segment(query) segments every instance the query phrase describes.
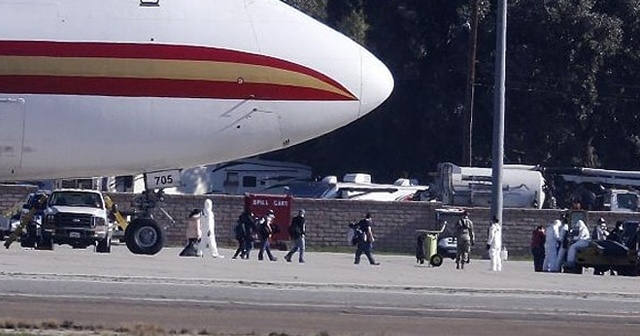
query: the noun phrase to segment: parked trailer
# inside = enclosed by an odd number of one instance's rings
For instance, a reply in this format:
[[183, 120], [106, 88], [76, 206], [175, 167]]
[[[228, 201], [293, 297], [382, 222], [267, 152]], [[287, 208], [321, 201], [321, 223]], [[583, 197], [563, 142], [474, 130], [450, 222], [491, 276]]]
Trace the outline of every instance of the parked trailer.
[[[432, 196], [446, 205], [458, 206], [491, 207], [492, 181], [492, 168], [463, 167], [450, 163], [440, 163], [438, 169], [435, 186]], [[505, 165], [503, 171], [502, 187], [503, 191], [503, 206], [510, 208], [542, 208], [545, 201], [545, 179], [536, 166], [520, 165]]]

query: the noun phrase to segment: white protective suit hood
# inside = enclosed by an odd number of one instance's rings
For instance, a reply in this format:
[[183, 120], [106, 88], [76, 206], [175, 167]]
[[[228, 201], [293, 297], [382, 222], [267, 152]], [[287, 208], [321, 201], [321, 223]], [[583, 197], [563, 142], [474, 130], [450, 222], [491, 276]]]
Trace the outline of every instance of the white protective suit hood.
[[213, 211], [212, 210], [212, 207], [213, 205], [211, 200], [210, 199], [206, 199], [204, 203], [204, 211], [209, 212]]

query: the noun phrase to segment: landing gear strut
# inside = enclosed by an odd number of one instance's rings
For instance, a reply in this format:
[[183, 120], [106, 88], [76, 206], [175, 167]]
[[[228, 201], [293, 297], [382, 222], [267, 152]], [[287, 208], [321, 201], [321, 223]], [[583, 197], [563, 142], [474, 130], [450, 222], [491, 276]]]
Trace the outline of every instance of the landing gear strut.
[[[155, 255], [163, 248], [165, 240], [165, 234], [162, 228], [151, 212], [152, 209], [159, 208], [162, 213], [174, 224], [173, 218], [159, 205], [164, 199], [162, 188], [157, 191], [153, 190], [146, 190], [132, 200], [132, 204], [133, 210], [126, 213], [121, 213], [115, 208], [113, 212], [120, 227], [124, 232], [124, 240], [128, 249], [134, 254], [151, 255]], [[122, 214], [131, 216], [131, 220], [128, 224], [122, 216]]]

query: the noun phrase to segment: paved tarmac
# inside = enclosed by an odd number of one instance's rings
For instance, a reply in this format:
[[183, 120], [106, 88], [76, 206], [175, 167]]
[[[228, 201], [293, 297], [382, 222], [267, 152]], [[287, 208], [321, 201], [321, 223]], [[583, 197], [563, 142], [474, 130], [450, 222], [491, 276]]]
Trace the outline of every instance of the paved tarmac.
[[494, 333], [532, 335], [634, 335], [640, 324], [640, 279], [635, 277], [593, 276], [588, 268], [583, 275], [534, 273], [531, 262], [506, 261], [503, 272], [490, 272], [488, 260], [474, 260], [463, 270], [456, 270], [453, 261], [447, 260], [437, 268], [417, 264], [411, 255], [375, 255], [381, 265], [353, 264], [353, 254], [308, 252], [305, 264], [283, 261], [284, 252], [276, 251], [279, 261], [257, 261], [255, 250], [250, 260], [231, 260], [232, 250], [222, 249], [225, 259], [178, 257], [179, 248], [165, 248], [156, 256], [134, 256], [123, 246], [114, 246], [111, 254], [96, 254], [91, 249], [75, 250], [62, 245], [52, 252], [21, 249], [16, 243], [10, 249], [0, 251], [0, 316], [18, 319], [59, 319], [106, 326], [141, 323], [157, 325], [167, 330], [206, 330], [223, 334], [265, 334], [283, 332], [293, 335], [316, 335], [324, 331], [329, 335], [421, 335], [428, 334], [447, 335], [490, 335]]

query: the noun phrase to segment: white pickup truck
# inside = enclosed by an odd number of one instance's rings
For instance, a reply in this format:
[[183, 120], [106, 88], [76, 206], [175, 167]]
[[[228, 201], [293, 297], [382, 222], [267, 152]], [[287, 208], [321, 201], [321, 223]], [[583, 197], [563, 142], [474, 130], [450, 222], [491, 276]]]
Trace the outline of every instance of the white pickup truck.
[[39, 249], [52, 250], [55, 244], [68, 244], [75, 248], [85, 248], [89, 246], [95, 246], [95, 251], [99, 253], [109, 253], [111, 249], [111, 242], [113, 225], [108, 218], [108, 214], [102, 194], [98, 191], [90, 190], [63, 189], [53, 191], [49, 196], [44, 214], [44, 219], [42, 225], [41, 236], [37, 245]]

